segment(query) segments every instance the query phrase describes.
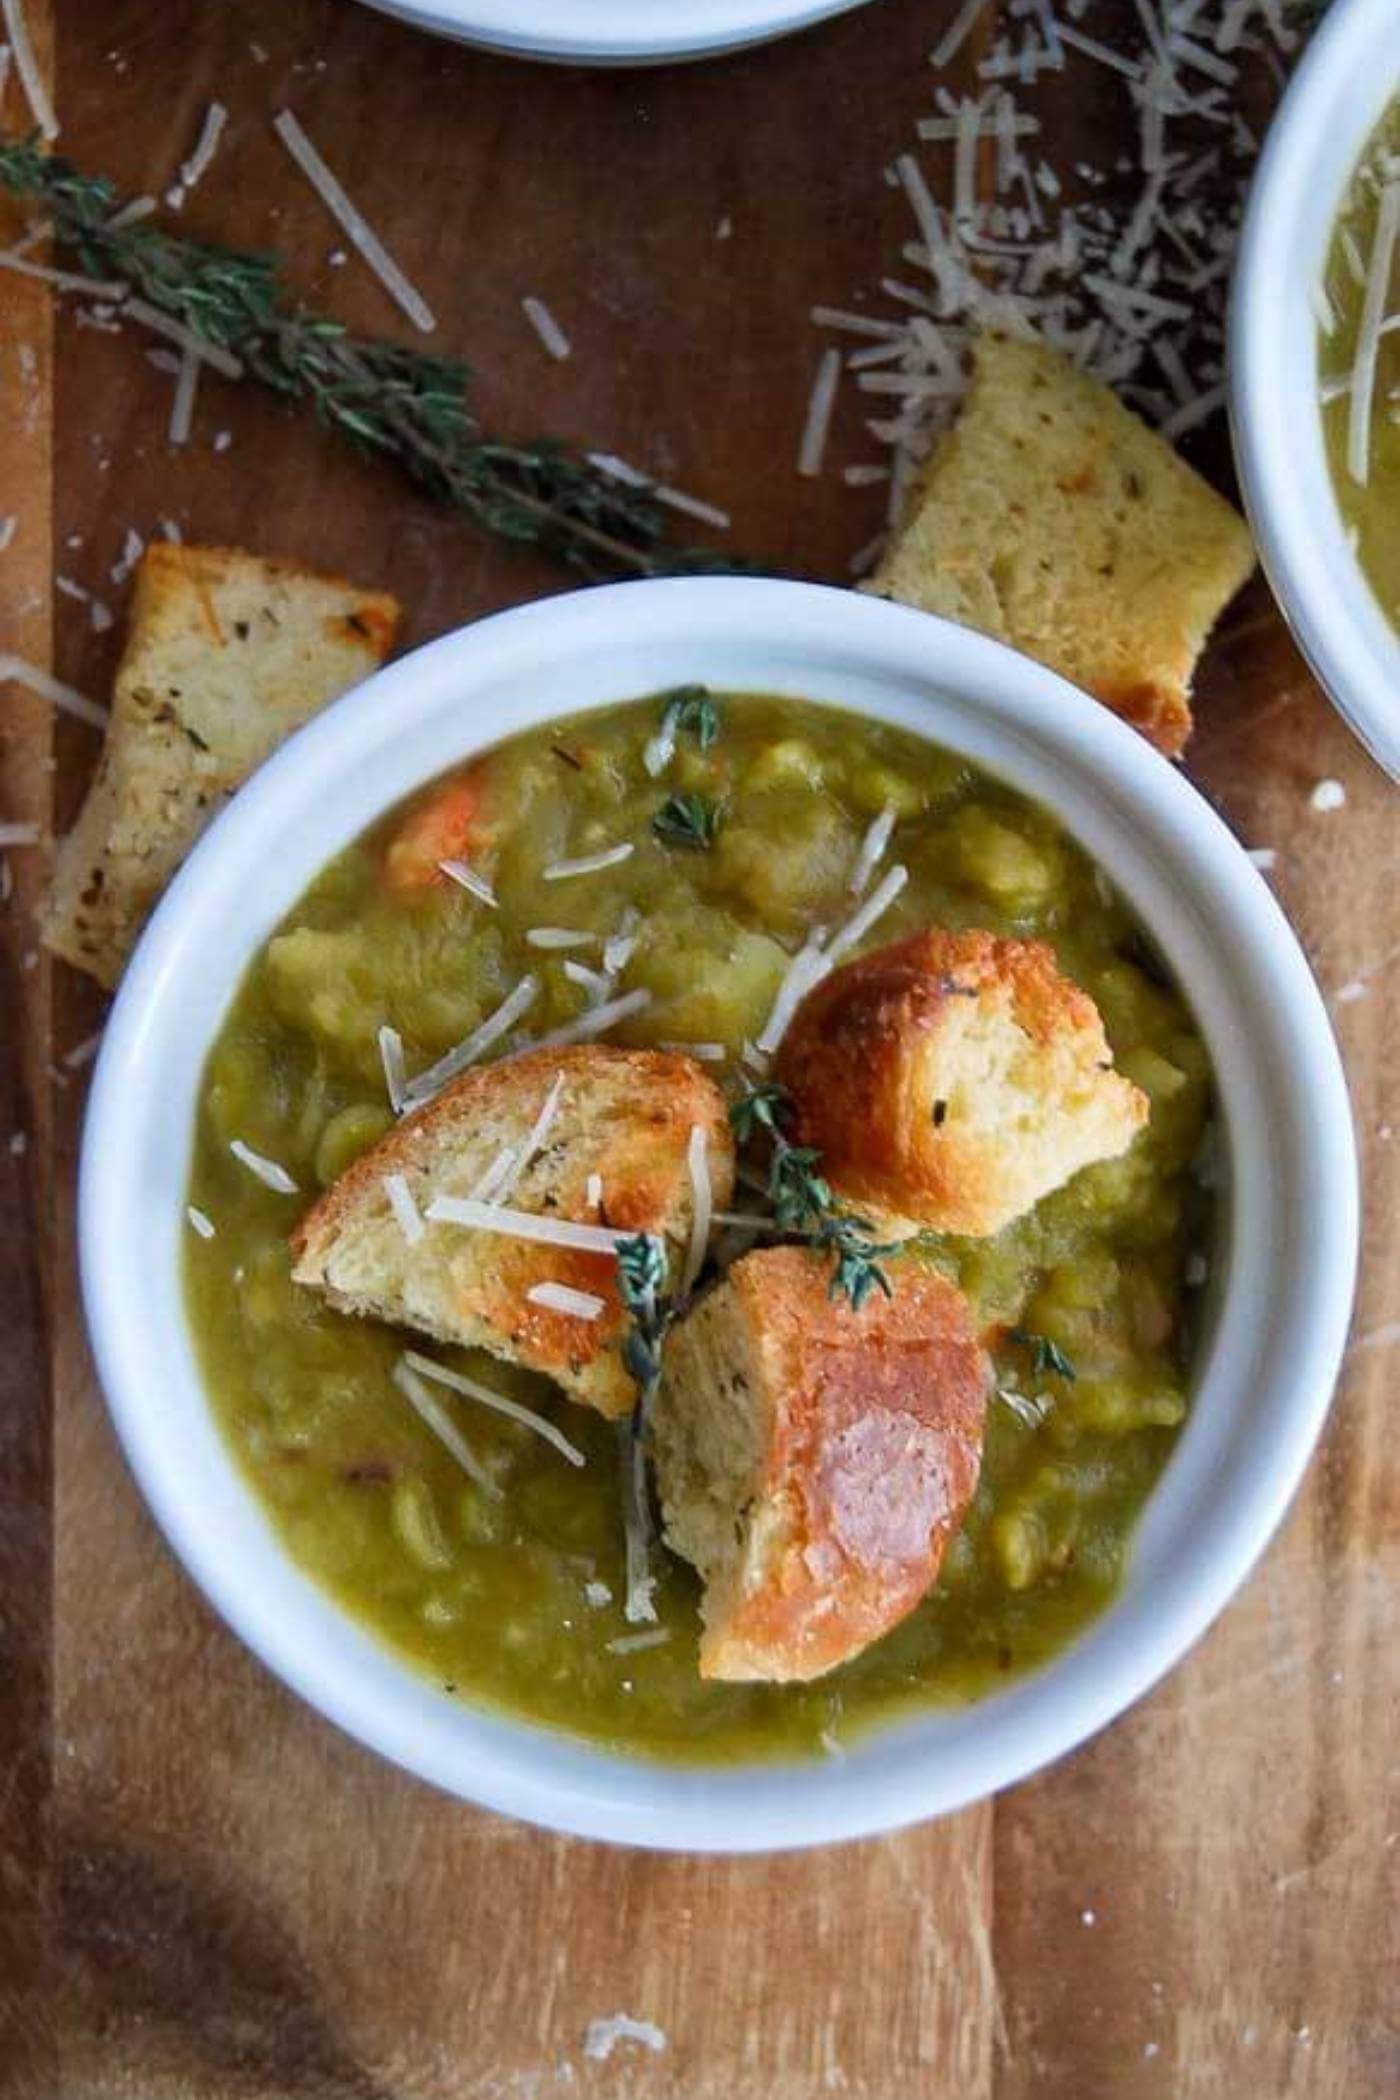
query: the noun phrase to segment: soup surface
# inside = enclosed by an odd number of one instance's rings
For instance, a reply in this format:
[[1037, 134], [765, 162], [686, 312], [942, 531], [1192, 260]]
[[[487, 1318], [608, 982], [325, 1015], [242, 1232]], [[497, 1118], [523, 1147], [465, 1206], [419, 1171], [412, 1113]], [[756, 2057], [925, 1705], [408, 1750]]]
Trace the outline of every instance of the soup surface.
[[[1400, 238], [1400, 100], [1395, 99], [1375, 132], [1347, 191], [1335, 231], [1324, 280], [1319, 358], [1326, 443], [1339, 503], [1363, 569], [1389, 620], [1400, 629]], [[1363, 358], [1358, 392], [1357, 346], [1374, 341], [1374, 362]], [[1380, 326], [1378, 340], [1367, 327], [1368, 310], [1372, 328]]]
[[[384, 819], [326, 868], [253, 962], [208, 1059], [193, 1150], [187, 1259], [188, 1312], [217, 1419], [289, 1552], [346, 1610], [450, 1691], [591, 1738], [678, 1760], [812, 1752], [907, 1704], [969, 1698], [1048, 1655], [1102, 1608], [1119, 1582], [1133, 1523], [1181, 1423], [1209, 1221], [1202, 1166], [1212, 1099], [1207, 1057], [1191, 1016], [1125, 906], [1048, 813], [919, 738], [797, 701], [716, 695], [713, 742], [683, 730], [660, 778], [643, 761], [663, 703], [643, 700], [518, 736]], [[889, 809], [897, 820], [886, 863], [904, 862], [910, 880], [864, 941], [873, 948], [929, 923], [1044, 936], [1101, 1008], [1120, 1066], [1151, 1097], [1151, 1120], [1124, 1158], [1086, 1170], [994, 1240], [926, 1239], [900, 1259], [938, 1262], [961, 1282], [993, 1338], [997, 1375], [978, 1494], [931, 1597], [895, 1632], [833, 1676], [804, 1688], [703, 1683], [696, 1674], [697, 1582], [689, 1567], [659, 1555], [659, 1634], [638, 1647], [624, 1616], [624, 1544], [615, 1428], [534, 1377], [478, 1355], [434, 1353], [558, 1421], [588, 1458], [578, 1471], [529, 1429], [445, 1392], [458, 1427], [503, 1492], [486, 1497], [390, 1383], [404, 1335], [333, 1311], [290, 1280], [287, 1235], [313, 1196], [391, 1125], [377, 1036], [383, 1023], [401, 1032], [410, 1073], [441, 1056], [533, 973], [541, 989], [519, 1025], [532, 1038], [576, 1018], [600, 991], [567, 963], [597, 970], [620, 927], [635, 944], [615, 982], [652, 996], [613, 1039], [708, 1047], [708, 1068], [736, 1098], [748, 1084], [738, 1053], [760, 1032], [788, 963], [812, 924], [848, 916], [850, 874], [872, 820]], [[472, 861], [496, 905], [436, 874], [439, 814], [457, 805], [482, 813], [490, 839]], [[656, 817], [673, 796], [700, 797], [720, 814], [712, 841], [687, 843]], [[546, 867], [628, 843], [628, 856], [564, 880], [545, 880]], [[269, 1187], [230, 1148], [237, 1141], [294, 1179], [295, 1194]], [[540, 944], [540, 930], [581, 935], [576, 949]]]

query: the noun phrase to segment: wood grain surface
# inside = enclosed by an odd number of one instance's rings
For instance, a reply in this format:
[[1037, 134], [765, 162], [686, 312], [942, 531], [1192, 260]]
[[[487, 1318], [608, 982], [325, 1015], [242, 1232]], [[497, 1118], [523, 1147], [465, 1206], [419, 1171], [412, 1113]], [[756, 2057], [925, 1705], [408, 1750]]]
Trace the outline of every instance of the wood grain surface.
[[[73, 1261], [72, 1193], [83, 1084], [62, 1059], [102, 1021], [98, 994], [36, 953], [32, 909], [44, 855], [13, 853], [16, 893], [0, 913], [0, 1170], [5, 1188], [0, 1366], [0, 2092], [12, 2100], [817, 2100], [1140, 2100], [1226, 2094], [1360, 2100], [1400, 2091], [1396, 1606], [1400, 1516], [1392, 1391], [1400, 1331], [1400, 1065], [1392, 1035], [1400, 954], [1400, 800], [1338, 726], [1257, 585], [1232, 613], [1203, 673], [1191, 776], [1249, 843], [1277, 848], [1276, 886], [1329, 992], [1364, 982], [1335, 1012], [1352, 1086], [1366, 1182], [1366, 1254], [1354, 1340], [1324, 1444], [1283, 1533], [1208, 1638], [1150, 1699], [1066, 1763], [984, 1807], [894, 1839], [795, 1858], [732, 1862], [646, 1856], [553, 1839], [462, 1806], [375, 1762], [285, 1693], [212, 1617], [158, 1540], [119, 1459], [86, 1356]], [[309, 296], [362, 328], [404, 327], [364, 268], [331, 263], [340, 239], [271, 136], [269, 115], [290, 102], [440, 314], [440, 339], [478, 364], [483, 411], [502, 428], [584, 438], [729, 508], [736, 542], [770, 563], [838, 580], [877, 522], [880, 494], [797, 480], [792, 466], [819, 344], [805, 312], [879, 279], [907, 236], [903, 206], [879, 175], [929, 106], [928, 48], [954, 11], [948, 0], [886, 0], [797, 40], [719, 63], [646, 75], [546, 72], [445, 46], [342, 0], [25, 0], [72, 154], [133, 192], [164, 189], [215, 95], [232, 111], [217, 168], [184, 209], [190, 231], [283, 250]], [[398, 592], [415, 640], [560, 584], [558, 573], [501, 550], [252, 392], [205, 380], [190, 446], [168, 448], [169, 384], [133, 341], [54, 321], [44, 289], [0, 275], [0, 509], [21, 521], [0, 566], [0, 641], [100, 695], [118, 647], [52, 586], [57, 571], [108, 597], [128, 526], [310, 558]], [[8, 687], [0, 697], [0, 814], [67, 826], [93, 758], [92, 733]], [[668, 2047], [584, 2057], [589, 2021], [621, 2010], [662, 2027]], [[543, 296], [575, 341], [570, 362], [550, 364], [521, 319], [523, 293]], [[1345, 810], [1314, 814], [1308, 792], [1322, 776], [1345, 783]], [[842, 404], [834, 461], [858, 457], [855, 411]]]

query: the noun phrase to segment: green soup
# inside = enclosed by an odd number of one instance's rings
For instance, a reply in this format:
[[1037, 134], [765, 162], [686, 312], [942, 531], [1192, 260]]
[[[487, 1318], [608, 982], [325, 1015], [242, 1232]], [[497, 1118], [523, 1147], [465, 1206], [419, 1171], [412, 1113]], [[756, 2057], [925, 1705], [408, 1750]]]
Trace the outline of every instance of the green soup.
[[[1350, 183], [1336, 227], [1322, 287], [1319, 361], [1326, 445], [1339, 504], [1360, 563], [1388, 619], [1400, 628], [1400, 244], [1390, 232], [1400, 205], [1400, 101], [1395, 100], [1375, 132]], [[1374, 277], [1380, 295], [1371, 303], [1382, 324], [1369, 391], [1369, 410], [1363, 414], [1359, 397], [1355, 414], [1365, 425], [1364, 470], [1355, 455], [1358, 433], [1354, 428], [1353, 379], [1367, 305], [1368, 286]]]
[[[912, 735], [789, 699], [718, 698], [719, 734], [706, 749], [686, 730], [660, 779], [643, 762], [660, 704], [641, 701], [518, 736], [378, 824], [325, 869], [253, 961], [207, 1061], [192, 1155], [187, 1266], [188, 1314], [217, 1420], [287, 1550], [358, 1622], [462, 1699], [656, 1757], [690, 1760], [811, 1753], [901, 1707], [971, 1698], [1056, 1651], [1115, 1594], [1137, 1516], [1182, 1422], [1209, 1217], [1200, 1164], [1212, 1106], [1208, 1058], [1190, 1013], [1124, 905], [1049, 813]], [[588, 1458], [578, 1471], [529, 1429], [444, 1392], [458, 1428], [502, 1492], [485, 1496], [390, 1383], [403, 1334], [337, 1314], [290, 1281], [287, 1236], [307, 1202], [391, 1125], [377, 1036], [382, 1023], [401, 1031], [412, 1072], [466, 1036], [532, 970], [544, 987], [525, 1019], [533, 1036], [569, 1022], [598, 993], [565, 964], [599, 967], [603, 940], [635, 919], [635, 948], [618, 981], [653, 998], [614, 1031], [623, 1042], [723, 1046], [709, 1070], [736, 1096], [746, 1084], [738, 1053], [759, 1033], [791, 956], [812, 924], [848, 915], [850, 874], [869, 824], [887, 808], [899, 819], [888, 857], [908, 866], [910, 880], [864, 942], [874, 947], [929, 923], [1042, 936], [1100, 1007], [1120, 1065], [1151, 1097], [1150, 1122], [1124, 1158], [1086, 1170], [994, 1240], [927, 1240], [900, 1259], [937, 1262], [959, 1279], [985, 1324], [1033, 1332], [1042, 1343], [1000, 1342], [980, 1488], [932, 1596], [888, 1638], [828, 1678], [805, 1688], [704, 1684], [696, 1674], [697, 1579], [663, 1552], [656, 1599], [661, 1639], [630, 1647], [616, 1429], [532, 1376], [467, 1353], [435, 1353], [557, 1421]], [[440, 845], [434, 812], [462, 800], [487, 812], [492, 844], [473, 863], [496, 907], [445, 879], [404, 882]], [[702, 796], [722, 814], [708, 846], [659, 835], [653, 818], [675, 796]], [[545, 881], [545, 867], [628, 843], [628, 857], [565, 881]], [[287, 1171], [298, 1193], [270, 1189], [229, 1148], [236, 1141]], [[591, 936], [575, 951], [530, 942], [543, 928]]]

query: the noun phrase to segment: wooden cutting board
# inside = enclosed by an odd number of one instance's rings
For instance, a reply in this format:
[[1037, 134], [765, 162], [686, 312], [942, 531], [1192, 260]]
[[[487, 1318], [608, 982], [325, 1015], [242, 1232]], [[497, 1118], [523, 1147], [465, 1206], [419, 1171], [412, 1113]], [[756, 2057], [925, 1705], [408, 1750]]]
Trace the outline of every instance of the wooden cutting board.
[[[1364, 979], [1366, 996], [1337, 1005], [1366, 1176], [1367, 1250], [1353, 1346], [1325, 1442], [1289, 1521], [1238, 1601], [1157, 1694], [1062, 1766], [978, 1809], [898, 1838], [799, 1857], [731, 1862], [645, 1856], [550, 1838], [455, 1803], [373, 1760], [292, 1699], [217, 1624], [158, 1540], [117, 1455], [86, 1354], [73, 1269], [72, 1193], [83, 1078], [63, 1061], [102, 1021], [98, 994], [36, 953], [32, 911], [43, 855], [13, 853], [16, 893], [0, 911], [4, 1009], [0, 1166], [5, 1188], [0, 1415], [0, 2092], [30, 2100], [815, 2100], [1138, 2100], [1138, 2096], [1375, 2096], [1400, 2090], [1395, 1614], [1400, 1497], [1391, 1391], [1400, 1317], [1400, 1060], [1390, 1034], [1400, 956], [1400, 802], [1324, 705], [1258, 585], [1233, 612], [1204, 672], [1190, 774], [1249, 843], [1277, 848], [1276, 886], [1330, 992]], [[805, 313], [887, 273], [908, 230], [881, 172], [930, 105], [926, 55], [952, 0], [889, 0], [792, 42], [700, 68], [594, 76], [529, 69], [437, 43], [342, 0], [25, 0], [71, 153], [133, 193], [165, 188], [214, 96], [232, 112], [218, 166], [184, 210], [191, 231], [281, 249], [312, 299], [366, 330], [403, 327], [288, 165], [267, 120], [290, 102], [440, 314], [440, 339], [479, 365], [482, 409], [502, 428], [554, 430], [616, 452], [730, 509], [735, 542], [774, 564], [838, 580], [878, 520], [879, 494], [797, 481], [792, 468], [818, 345]], [[134, 341], [53, 321], [44, 288], [0, 274], [0, 509], [21, 521], [0, 566], [0, 642], [100, 694], [117, 651], [52, 579], [57, 574], [121, 603], [110, 577], [128, 526], [311, 558], [399, 592], [414, 640], [560, 584], [558, 573], [493, 545], [253, 393], [206, 381], [189, 447], [168, 449], [169, 384]], [[0, 695], [0, 815], [67, 825], [94, 757], [91, 733], [8, 687]], [[620, 2011], [658, 2023], [665, 2051], [623, 2042], [606, 2064], [583, 2054], [589, 2022]], [[524, 329], [521, 294], [543, 296], [575, 340], [570, 362], [550, 364]], [[1308, 792], [1325, 775], [1345, 783], [1345, 810], [1316, 815]], [[843, 403], [833, 461], [859, 457], [856, 413]]]

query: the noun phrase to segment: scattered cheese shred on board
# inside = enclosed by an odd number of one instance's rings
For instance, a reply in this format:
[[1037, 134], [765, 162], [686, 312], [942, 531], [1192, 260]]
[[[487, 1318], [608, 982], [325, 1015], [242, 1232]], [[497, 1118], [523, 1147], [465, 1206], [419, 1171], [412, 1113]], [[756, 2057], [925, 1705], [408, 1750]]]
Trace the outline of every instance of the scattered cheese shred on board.
[[239, 1138], [230, 1142], [230, 1151], [249, 1172], [270, 1189], [279, 1194], [293, 1194], [298, 1192], [298, 1184], [281, 1164], [258, 1153]]
[[201, 359], [190, 350], [186, 350], [181, 357], [172, 403], [168, 432], [168, 441], [171, 446], [184, 446], [190, 438]]
[[40, 667], [16, 655], [0, 653], [0, 684], [12, 682], [22, 686], [50, 704], [95, 727], [105, 729], [109, 719], [108, 710], [57, 679]]
[[550, 356], [557, 360], [567, 360], [571, 354], [571, 346], [569, 338], [545, 303], [537, 297], [525, 296], [521, 302], [525, 314], [540, 341]]
[[207, 107], [195, 146], [189, 158], [181, 165], [178, 182], [168, 200], [177, 210], [207, 172], [215, 156], [228, 120], [228, 112], [224, 105], [214, 100]]
[[577, 1468], [586, 1464], [585, 1455], [546, 1417], [466, 1375], [455, 1371], [416, 1351], [407, 1351], [401, 1360], [406, 1367], [423, 1378], [435, 1381], [528, 1428], [549, 1443]]
[[804, 477], [813, 478], [820, 474], [841, 371], [840, 351], [829, 349], [822, 353], [814, 380], [798, 451], [797, 472]]
[[33, 120], [46, 142], [51, 142], [59, 136], [59, 127], [51, 98], [35, 53], [21, 0], [2, 0], [4, 20], [17, 71]]
[[433, 313], [339, 183], [292, 112], [283, 109], [274, 120], [274, 127], [283, 143], [335, 219], [406, 316], [423, 332], [431, 332], [437, 326]]

